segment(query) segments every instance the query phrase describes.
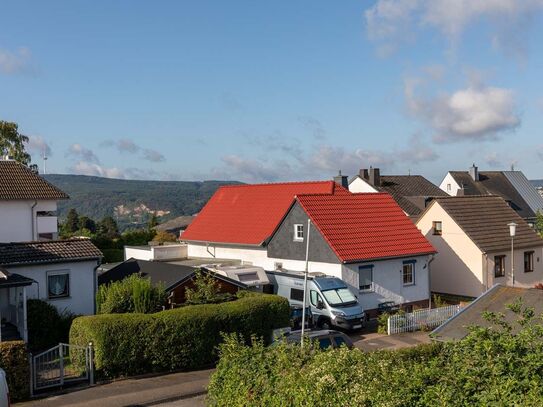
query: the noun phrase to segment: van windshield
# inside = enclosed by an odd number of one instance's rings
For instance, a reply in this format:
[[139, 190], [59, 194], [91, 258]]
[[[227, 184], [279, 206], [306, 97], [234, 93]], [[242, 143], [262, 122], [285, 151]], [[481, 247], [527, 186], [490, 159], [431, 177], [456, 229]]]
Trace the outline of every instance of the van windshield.
[[356, 297], [352, 294], [350, 290], [346, 288], [342, 288], [338, 289], [333, 289], [322, 291], [322, 293], [330, 306], [344, 306], [351, 305], [357, 303]]

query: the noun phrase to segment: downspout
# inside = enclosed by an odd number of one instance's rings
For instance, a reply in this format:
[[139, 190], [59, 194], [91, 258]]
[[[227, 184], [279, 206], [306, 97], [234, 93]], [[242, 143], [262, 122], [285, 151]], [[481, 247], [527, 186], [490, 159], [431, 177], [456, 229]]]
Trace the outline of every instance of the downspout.
[[100, 258], [97, 262], [97, 263], [96, 267], [93, 268], [94, 284], [94, 288], [93, 305], [94, 303], [93, 310], [94, 310], [93, 313], [96, 314], [97, 310], [97, 303], [96, 299], [97, 295], [97, 289], [98, 285], [97, 276], [97, 270], [100, 266], [102, 264]]
[[430, 266], [431, 262], [435, 259], [435, 254], [431, 254], [430, 257], [430, 258], [427, 263], [428, 275], [428, 283], [429, 297], [430, 295], [429, 302], [429, 309], [433, 308], [432, 307], [432, 301], [431, 282], [431, 270]]
[[31, 240], [37, 240], [37, 233], [35, 233], [37, 228], [37, 221], [35, 225], [34, 221], [34, 209], [37, 205], [37, 201], [34, 201], [33, 205], [31, 207], [31, 225], [32, 235]]

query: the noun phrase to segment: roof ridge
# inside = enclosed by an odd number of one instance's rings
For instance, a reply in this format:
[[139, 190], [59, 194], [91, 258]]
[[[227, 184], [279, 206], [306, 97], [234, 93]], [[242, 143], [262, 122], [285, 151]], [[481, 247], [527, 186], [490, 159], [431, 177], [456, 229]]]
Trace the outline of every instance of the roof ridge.
[[87, 241], [92, 243], [91, 239], [89, 238], [84, 237], [82, 238], [71, 238], [67, 239], [47, 240], [42, 241], [36, 240], [32, 241], [12, 242], [2, 242], [1, 241], [0, 246], [15, 245], [24, 245], [37, 244], [44, 245], [63, 243], [78, 242]]
[[333, 180], [325, 180], [321, 181], [298, 181], [276, 182], [263, 183], [251, 184], [233, 184], [223, 185], [219, 188], [231, 188], [244, 187], [267, 186], [289, 185], [312, 184], [316, 184], [333, 183]]

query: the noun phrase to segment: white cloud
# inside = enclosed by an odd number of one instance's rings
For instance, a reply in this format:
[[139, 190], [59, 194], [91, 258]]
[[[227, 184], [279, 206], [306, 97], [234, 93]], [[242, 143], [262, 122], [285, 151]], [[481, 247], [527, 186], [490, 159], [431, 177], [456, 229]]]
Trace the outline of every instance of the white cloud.
[[280, 161], [270, 164], [257, 160], [244, 158], [237, 155], [228, 155], [221, 158], [226, 167], [226, 171], [216, 170], [213, 172], [223, 178], [225, 177], [225, 172], [230, 175], [230, 178], [250, 182], [272, 182], [281, 179], [288, 179], [293, 175], [289, 164], [283, 161]]
[[325, 139], [326, 135], [326, 131], [324, 127], [321, 122], [317, 119], [313, 117], [309, 116], [298, 116], [298, 120], [312, 135], [316, 140], [321, 140]]
[[483, 86], [471, 86], [456, 91], [451, 94], [444, 94], [437, 96], [420, 96], [416, 91], [421, 81], [417, 79], [407, 79], [405, 83], [405, 90], [406, 103], [410, 113], [430, 126], [434, 132], [434, 141], [439, 142], [453, 142], [465, 140], [476, 140], [495, 139], [501, 132], [513, 130], [520, 126], [521, 120], [516, 108], [513, 92], [508, 89]]
[[165, 161], [165, 159], [164, 155], [159, 152], [155, 150], [149, 149], [144, 149], [143, 152], [143, 158], [146, 160], [153, 162], [160, 162]]
[[90, 163], [94, 163], [98, 164], [99, 160], [93, 151], [81, 145], [82, 144], [75, 143], [70, 146], [67, 153], [68, 156], [78, 157]]
[[428, 27], [438, 30], [453, 44], [457, 42], [468, 26], [483, 19], [489, 23], [492, 31], [491, 40], [493, 44], [503, 44], [507, 42], [513, 33], [518, 32], [519, 27], [526, 27], [526, 22], [535, 13], [543, 10], [543, 0], [378, 0], [376, 4], [365, 12], [365, 17], [369, 38], [381, 44], [381, 49], [393, 49], [398, 43], [411, 38], [418, 30]]
[[502, 165], [502, 163], [498, 156], [497, 152], [489, 152], [484, 158], [486, 164], [492, 167], [501, 167]]
[[12, 52], [5, 49], [0, 49], [0, 72], [8, 75], [26, 72], [30, 69], [31, 52], [27, 47], [22, 47], [17, 50], [18, 51]]
[[26, 144], [27, 149], [31, 154], [35, 154], [41, 156], [45, 153], [46, 156], [52, 156], [52, 151], [50, 145], [46, 142], [44, 138], [40, 136], [28, 136], [29, 140]]
[[72, 166], [68, 168], [68, 172], [81, 175], [96, 176], [110, 178], [114, 178], [125, 179], [126, 177], [125, 172], [118, 168], [108, 168], [103, 166], [99, 164], [86, 161], [78, 161]]
[[116, 142], [116, 146], [119, 151], [122, 152], [135, 153], [139, 151], [140, 147], [133, 142], [132, 140], [128, 139], [121, 139]]

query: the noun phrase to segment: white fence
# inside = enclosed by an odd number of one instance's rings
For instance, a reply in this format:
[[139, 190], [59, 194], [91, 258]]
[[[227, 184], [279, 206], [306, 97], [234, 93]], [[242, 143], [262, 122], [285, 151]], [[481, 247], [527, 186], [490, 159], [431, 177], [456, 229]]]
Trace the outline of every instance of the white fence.
[[459, 305], [452, 305], [450, 306], [431, 309], [425, 309], [417, 310], [412, 313], [402, 313], [390, 316], [388, 320], [387, 327], [388, 335], [419, 330], [435, 328], [458, 313], [463, 308]]

